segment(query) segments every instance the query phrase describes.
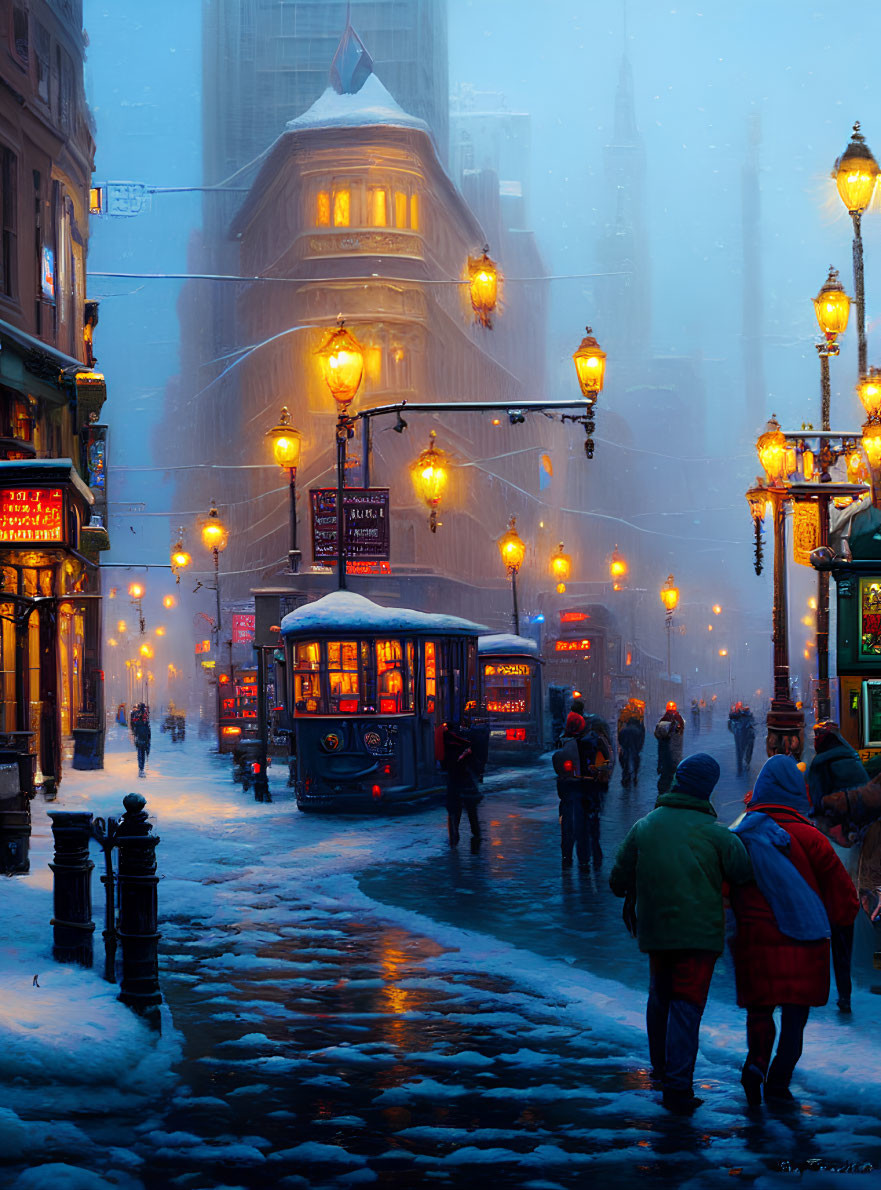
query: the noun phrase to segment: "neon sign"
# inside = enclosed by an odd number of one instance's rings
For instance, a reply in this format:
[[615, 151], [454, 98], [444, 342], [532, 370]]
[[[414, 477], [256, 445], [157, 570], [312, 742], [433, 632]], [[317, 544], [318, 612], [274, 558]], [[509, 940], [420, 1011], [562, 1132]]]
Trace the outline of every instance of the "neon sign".
[[590, 639], [583, 639], [579, 640], [556, 640], [554, 646], [556, 652], [580, 651], [589, 652], [591, 648], [591, 643]]
[[581, 611], [564, 611], [560, 613], [560, 623], [570, 623], [583, 622], [591, 618], [589, 613]]
[[530, 672], [530, 667], [526, 664], [512, 664], [486, 664], [484, 670], [485, 676], [529, 676]]
[[63, 521], [63, 495], [61, 489], [0, 488], [0, 541], [11, 544], [28, 543], [64, 543]]

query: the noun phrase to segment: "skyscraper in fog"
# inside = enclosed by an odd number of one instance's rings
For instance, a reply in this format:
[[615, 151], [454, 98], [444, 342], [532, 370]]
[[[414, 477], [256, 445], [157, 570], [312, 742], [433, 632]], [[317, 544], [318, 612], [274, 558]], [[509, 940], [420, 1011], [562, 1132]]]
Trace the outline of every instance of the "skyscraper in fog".
[[[324, 92], [329, 64], [347, 22], [347, 0], [203, 0], [204, 176], [207, 185], [219, 183], [262, 153], [284, 130], [286, 123], [303, 112]], [[406, 111], [428, 123], [442, 161], [447, 157], [448, 103], [447, 0], [351, 0], [352, 20], [370, 50], [376, 70], [395, 99]]]

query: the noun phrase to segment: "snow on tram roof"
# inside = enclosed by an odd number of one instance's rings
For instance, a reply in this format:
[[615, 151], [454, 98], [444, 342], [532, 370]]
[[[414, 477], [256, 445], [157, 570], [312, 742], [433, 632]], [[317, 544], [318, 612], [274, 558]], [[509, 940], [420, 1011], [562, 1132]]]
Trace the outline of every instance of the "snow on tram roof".
[[538, 645], [534, 640], [517, 635], [506, 633], [481, 636], [478, 641], [478, 653], [485, 654], [526, 653], [538, 656]]
[[421, 612], [412, 609], [381, 606], [361, 595], [350, 591], [334, 591], [319, 599], [301, 606], [285, 616], [281, 623], [282, 635], [302, 635], [306, 633], [365, 632], [397, 633], [418, 632], [423, 635], [440, 634], [454, 634], [477, 635], [486, 631], [486, 627], [455, 616]]

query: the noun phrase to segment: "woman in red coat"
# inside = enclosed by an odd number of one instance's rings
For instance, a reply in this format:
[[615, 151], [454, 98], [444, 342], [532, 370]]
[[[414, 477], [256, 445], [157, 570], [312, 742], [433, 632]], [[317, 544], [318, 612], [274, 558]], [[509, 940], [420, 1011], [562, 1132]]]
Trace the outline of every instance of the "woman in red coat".
[[[792, 1100], [789, 1084], [802, 1049], [804, 1031], [810, 1008], [827, 1004], [830, 982], [830, 926], [851, 926], [859, 908], [854, 886], [825, 836], [808, 820], [809, 806], [804, 778], [791, 756], [774, 756], [766, 762], [756, 781], [747, 814], [736, 829], [750, 855], [757, 883], [740, 886], [731, 893], [737, 925], [734, 953], [738, 1004], [747, 1009], [747, 1055], [741, 1079], [750, 1105], [761, 1104], [763, 1083], [766, 1100]], [[771, 1062], [775, 1033], [773, 1011], [781, 1006], [781, 1029], [776, 1055]]]

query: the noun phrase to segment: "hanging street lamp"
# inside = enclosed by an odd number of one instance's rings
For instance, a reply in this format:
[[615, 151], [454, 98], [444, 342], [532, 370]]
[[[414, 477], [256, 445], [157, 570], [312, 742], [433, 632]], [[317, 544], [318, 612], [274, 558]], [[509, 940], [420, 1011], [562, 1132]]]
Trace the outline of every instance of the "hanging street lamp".
[[561, 541], [556, 552], [551, 555], [550, 562], [550, 572], [556, 583], [556, 590], [558, 594], [564, 594], [566, 590], [566, 583], [569, 579], [571, 574], [571, 557], [564, 552], [564, 545]]
[[863, 251], [861, 231], [861, 220], [873, 197], [879, 172], [879, 166], [860, 131], [860, 125], [857, 121], [853, 127], [853, 135], [843, 154], [836, 161], [833, 175], [841, 198], [853, 221], [853, 261], [857, 315], [858, 347], [858, 370], [861, 377], [866, 373], [866, 353], [865, 305]]
[[362, 381], [364, 368], [364, 352], [360, 344], [344, 327], [344, 320], [340, 316], [336, 329], [329, 331], [317, 353], [325, 382], [339, 408], [336, 429], [337, 457], [337, 488], [336, 507], [338, 590], [346, 590], [346, 552], [344, 536], [344, 512], [343, 505], [347, 444], [354, 435], [354, 420], [348, 412], [349, 406], [356, 395]]
[[667, 641], [667, 670], [668, 680], [672, 680], [671, 655], [671, 637], [673, 616], [679, 601], [679, 590], [675, 584], [674, 577], [671, 573], [667, 578], [659, 593], [660, 599], [666, 610], [665, 622]]
[[[183, 529], [181, 528], [179, 532], [178, 540], [171, 550], [170, 555], [171, 572], [175, 575], [176, 583], [180, 584], [180, 572], [188, 567], [192, 562], [191, 556], [186, 550], [183, 543]], [[166, 607], [174, 605], [165, 603], [165, 599], [174, 598], [167, 595], [163, 601]]]
[[294, 574], [299, 573], [300, 557], [297, 541], [296, 480], [300, 460], [301, 446], [301, 433], [292, 426], [288, 407], [283, 405], [279, 422], [267, 432], [266, 437], [270, 440], [275, 461], [289, 475], [289, 520], [290, 524], [289, 573]]
[[587, 404], [587, 409], [584, 421], [586, 436], [584, 447], [587, 458], [593, 459], [595, 444], [592, 436], [595, 430], [595, 409], [599, 394], [603, 389], [606, 361], [607, 357], [588, 326], [584, 337], [573, 355], [573, 359], [580, 388]]
[[492, 314], [496, 307], [498, 299], [498, 267], [489, 255], [489, 246], [485, 245], [481, 257], [468, 257], [467, 266], [470, 299], [476, 322], [486, 329], [492, 329]]
[[435, 446], [436, 431], [431, 430], [429, 444], [420, 454], [410, 468], [411, 476], [417, 496], [424, 501], [430, 510], [429, 525], [431, 532], [435, 533], [437, 529], [437, 509], [446, 489], [449, 476], [449, 462], [447, 454]]
[[513, 618], [514, 633], [519, 636], [519, 613], [518, 608], [516, 578], [524, 559], [526, 547], [516, 530], [516, 519], [513, 515], [510, 519], [507, 532], [500, 537], [497, 543], [502, 561], [512, 582]]

